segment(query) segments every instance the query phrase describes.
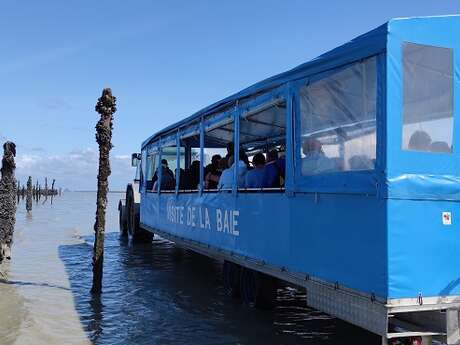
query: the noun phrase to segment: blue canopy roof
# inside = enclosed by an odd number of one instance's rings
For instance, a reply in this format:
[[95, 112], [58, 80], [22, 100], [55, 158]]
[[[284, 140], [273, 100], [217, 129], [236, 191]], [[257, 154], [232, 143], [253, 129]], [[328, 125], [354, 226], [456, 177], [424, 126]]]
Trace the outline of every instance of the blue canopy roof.
[[350, 63], [364, 57], [379, 53], [386, 49], [387, 31], [388, 22], [358, 37], [308, 62], [302, 64], [290, 70], [263, 80], [241, 91], [219, 101], [170, 126], [167, 127], [151, 136], [143, 142], [142, 148], [161, 136], [169, 132], [177, 129], [205, 115], [212, 113], [229, 106], [235, 102], [277, 87], [287, 82], [300, 79]]

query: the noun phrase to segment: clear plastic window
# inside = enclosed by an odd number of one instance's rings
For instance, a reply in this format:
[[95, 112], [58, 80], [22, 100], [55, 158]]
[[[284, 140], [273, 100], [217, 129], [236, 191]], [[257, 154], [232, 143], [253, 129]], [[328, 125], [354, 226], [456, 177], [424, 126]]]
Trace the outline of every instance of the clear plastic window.
[[158, 165], [158, 153], [148, 153], [145, 162], [145, 174], [145, 186], [146, 190], [150, 191], [153, 189], [154, 179], [155, 172]]
[[301, 131], [301, 172], [304, 176], [331, 172], [374, 169], [376, 156], [376, 111], [377, 73], [376, 58], [372, 57], [350, 66], [324, 78], [310, 83], [302, 87], [300, 91]]
[[409, 43], [404, 43], [402, 47], [403, 77], [403, 113], [402, 146], [403, 150], [452, 153], [453, 121], [453, 53], [452, 49]]

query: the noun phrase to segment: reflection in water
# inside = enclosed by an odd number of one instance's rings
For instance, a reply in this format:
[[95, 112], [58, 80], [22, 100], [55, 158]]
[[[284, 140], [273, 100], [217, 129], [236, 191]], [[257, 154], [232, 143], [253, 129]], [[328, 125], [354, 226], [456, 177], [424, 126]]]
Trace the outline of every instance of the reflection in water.
[[[226, 296], [221, 283], [221, 263], [176, 247], [169, 242], [156, 238], [153, 244], [133, 245], [118, 239], [118, 233], [107, 233], [106, 242], [103, 293], [99, 298], [90, 294], [91, 282], [91, 246], [85, 243], [59, 246], [59, 255], [65, 266], [69, 277], [77, 308], [83, 326], [93, 344], [287, 344], [344, 344], [344, 338], [353, 344], [377, 344], [379, 339], [363, 331], [306, 307], [304, 293], [289, 286], [280, 287], [276, 310], [269, 312], [248, 308]], [[90, 236], [84, 238], [89, 241], [93, 240]]]

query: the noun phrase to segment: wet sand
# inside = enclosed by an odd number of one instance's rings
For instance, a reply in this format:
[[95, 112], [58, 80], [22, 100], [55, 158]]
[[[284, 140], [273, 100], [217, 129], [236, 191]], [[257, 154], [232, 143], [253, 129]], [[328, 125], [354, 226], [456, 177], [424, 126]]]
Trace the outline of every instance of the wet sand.
[[[0, 270], [4, 275], [0, 277], [0, 344], [89, 344], [88, 338], [84, 332], [74, 305], [74, 301], [63, 262], [59, 258], [57, 248], [63, 243], [76, 243], [81, 242], [77, 236], [79, 229], [71, 225], [67, 227], [62, 227], [66, 215], [59, 212], [55, 205], [47, 204], [43, 205], [34, 203], [34, 209], [31, 216], [26, 214], [24, 201], [18, 208], [13, 250], [13, 261], [0, 264]], [[49, 213], [53, 214], [53, 219], [49, 219]], [[62, 200], [54, 200], [55, 204]]]

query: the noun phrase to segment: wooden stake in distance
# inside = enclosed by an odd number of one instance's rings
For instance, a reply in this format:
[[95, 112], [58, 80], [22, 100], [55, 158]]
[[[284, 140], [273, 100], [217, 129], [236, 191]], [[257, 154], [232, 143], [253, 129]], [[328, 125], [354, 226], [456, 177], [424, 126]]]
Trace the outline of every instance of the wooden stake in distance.
[[27, 212], [31, 212], [32, 210], [32, 196], [33, 198], [32, 191], [32, 178], [33, 177], [29, 176], [27, 183], [26, 203], [26, 208]]
[[102, 91], [102, 95], [98, 100], [95, 109], [101, 116], [96, 126], [96, 140], [99, 146], [99, 168], [98, 175], [97, 204], [96, 216], [94, 228], [95, 233], [95, 237], [93, 257], [93, 281], [91, 293], [102, 293], [103, 264], [104, 246], [105, 224], [105, 217], [107, 201], [108, 185], [108, 178], [111, 172], [109, 158], [109, 153], [112, 147], [111, 141], [113, 124], [112, 123], [113, 115], [116, 111], [116, 97], [113, 96], [110, 88], [107, 88]]

